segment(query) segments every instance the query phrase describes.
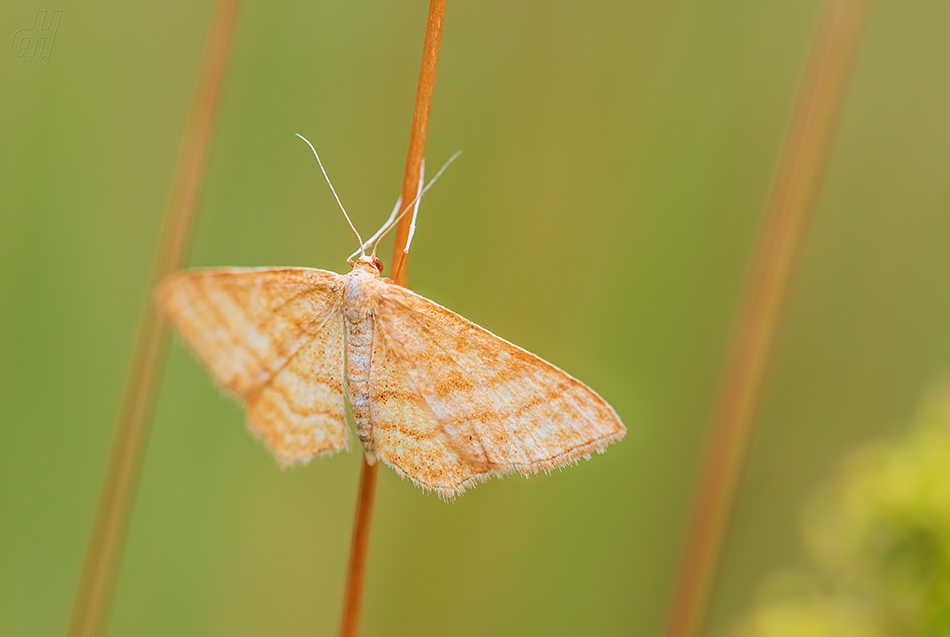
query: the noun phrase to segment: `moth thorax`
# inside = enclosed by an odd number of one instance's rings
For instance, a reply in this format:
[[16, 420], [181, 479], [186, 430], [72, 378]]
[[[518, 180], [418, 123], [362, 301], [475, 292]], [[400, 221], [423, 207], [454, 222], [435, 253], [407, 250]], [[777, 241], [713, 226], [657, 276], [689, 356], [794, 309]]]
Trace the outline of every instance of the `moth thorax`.
[[371, 297], [375, 294], [375, 286], [372, 285], [375, 275], [365, 273], [360, 270], [354, 269], [345, 286], [343, 297], [343, 310], [348, 321], [355, 322], [363, 321], [372, 311]]

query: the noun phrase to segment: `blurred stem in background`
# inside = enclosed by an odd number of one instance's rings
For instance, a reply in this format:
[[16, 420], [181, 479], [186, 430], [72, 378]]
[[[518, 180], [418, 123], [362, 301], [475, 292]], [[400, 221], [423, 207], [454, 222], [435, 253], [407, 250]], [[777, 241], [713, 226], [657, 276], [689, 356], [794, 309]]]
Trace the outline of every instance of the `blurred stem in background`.
[[695, 637], [702, 628], [740, 473], [744, 465], [754, 415], [764, 382], [807, 222], [816, 201], [846, 87], [856, 55], [868, 0], [828, 0], [824, 5], [822, 18], [788, 134], [738, 319], [732, 347], [711, 426], [697, 488], [666, 627], [667, 637]]
[[225, 72], [229, 58], [239, 3], [235, 0], [219, 0], [211, 22], [191, 113], [184, 136], [174, 180], [170, 193], [162, 235], [122, 406], [86, 552], [68, 631], [70, 637], [93, 637], [104, 633], [146, 446], [148, 440], [159, 370], [167, 348], [167, 333], [164, 322], [151, 301], [151, 292], [161, 279], [180, 267], [191, 235], [196, 204], [203, 181]]
[[[401, 202], [412, 202], [416, 196], [425, 146], [428, 121], [432, 98], [446, 4], [446, 0], [431, 0], [429, 11], [405, 172]], [[378, 462], [371, 465], [367, 463], [364, 455], [344, 598], [340, 632], [341, 637], [354, 637], [358, 632], [367, 552], [378, 467]], [[412, 214], [404, 214], [398, 224], [391, 268], [391, 276], [394, 283], [405, 286], [407, 254], [405, 250], [412, 220]]]

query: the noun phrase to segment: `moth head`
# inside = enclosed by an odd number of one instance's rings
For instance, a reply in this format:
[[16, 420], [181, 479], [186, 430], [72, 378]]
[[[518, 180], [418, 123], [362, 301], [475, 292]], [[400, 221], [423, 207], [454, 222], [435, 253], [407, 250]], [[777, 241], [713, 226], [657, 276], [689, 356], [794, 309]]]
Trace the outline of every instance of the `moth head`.
[[374, 255], [362, 255], [354, 261], [350, 260], [348, 261], [353, 268], [359, 268], [370, 272], [376, 275], [382, 274], [384, 267], [382, 261]]

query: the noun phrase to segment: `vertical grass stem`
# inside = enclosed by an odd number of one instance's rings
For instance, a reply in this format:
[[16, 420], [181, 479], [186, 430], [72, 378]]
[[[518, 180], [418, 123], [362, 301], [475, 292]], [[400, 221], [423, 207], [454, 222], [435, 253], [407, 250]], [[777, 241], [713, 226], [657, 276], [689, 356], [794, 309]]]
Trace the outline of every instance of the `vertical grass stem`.
[[160, 367], [166, 350], [167, 336], [164, 323], [151, 303], [151, 290], [165, 275], [179, 268], [190, 238], [196, 204], [204, 176], [237, 14], [238, 0], [219, 0], [210, 26], [190, 119], [185, 132], [165, 217], [165, 221], [149, 292], [149, 301], [143, 316], [103, 483], [85, 556], [68, 631], [69, 637], [96, 637], [103, 634], [108, 617], [149, 432]]
[[[420, 169], [424, 152], [428, 120], [431, 104], [446, 4], [446, 0], [431, 0], [424, 43], [423, 53], [404, 179], [402, 201], [407, 202], [414, 200], [418, 186]], [[340, 632], [341, 637], [355, 637], [358, 633], [366, 560], [378, 466], [378, 462], [371, 465], [364, 458], [362, 469], [344, 599]], [[397, 226], [391, 273], [392, 280], [399, 285], [406, 285], [406, 255], [404, 251], [408, 239], [412, 215], [404, 215]]]
[[666, 625], [667, 637], [694, 637], [702, 629], [740, 474], [743, 468], [757, 404], [760, 398], [805, 230], [817, 198], [850, 73], [857, 51], [867, 6], [867, 0], [827, 0], [788, 134], [736, 326], [731, 353], [724, 375], [695, 494], [690, 524]]

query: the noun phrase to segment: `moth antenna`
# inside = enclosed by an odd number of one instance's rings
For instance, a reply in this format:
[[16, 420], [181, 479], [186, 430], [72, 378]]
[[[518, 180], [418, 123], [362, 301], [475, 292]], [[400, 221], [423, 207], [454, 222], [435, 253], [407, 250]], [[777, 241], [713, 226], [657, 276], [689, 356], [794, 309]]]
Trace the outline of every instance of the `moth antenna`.
[[359, 234], [347, 213], [329, 178], [316, 150], [309, 140], [297, 132], [294, 134], [303, 140], [310, 147], [318, 162], [320, 168], [332, 192], [348, 223], [355, 234], [360, 244], [359, 254], [364, 255], [363, 242]]
[[414, 235], [416, 224], [416, 220], [421, 200], [423, 190], [425, 166], [425, 162], [423, 157], [420, 166], [420, 176], [417, 188], [417, 193], [412, 215], [404, 253], [407, 255]]
[[[420, 172], [416, 196], [413, 201], [414, 203], [414, 210], [408, 238], [408, 242], [410, 242], [415, 229], [415, 220], [419, 207], [424, 183], [425, 165], [424, 157], [420, 163]], [[393, 219], [396, 213], [395, 209], [393, 214], [384, 226], [380, 230], [377, 234], [383, 233], [375, 243], [372, 254], [375, 256], [379, 242], [391, 226], [390, 224], [394, 223], [403, 216], [401, 213], [397, 219]]]
[[[382, 234], [377, 240], [377, 246], [385, 236], [412, 207], [417, 203], [439, 178], [448, 167], [463, 152], [459, 150], [448, 159], [430, 181], [402, 211], [388, 226]], [[409, 240], [404, 251], [407, 255], [409, 248], [409, 242], [411, 239], [413, 229], [411, 225]], [[416, 205], [415, 210], [419, 209]]]
[[[398, 213], [399, 213], [402, 200], [401, 193], [389, 217], [379, 229], [368, 239], [360, 245], [363, 250], [376, 241], [379, 236], [396, 218]], [[360, 252], [359, 248], [347, 258], [350, 260]]]

